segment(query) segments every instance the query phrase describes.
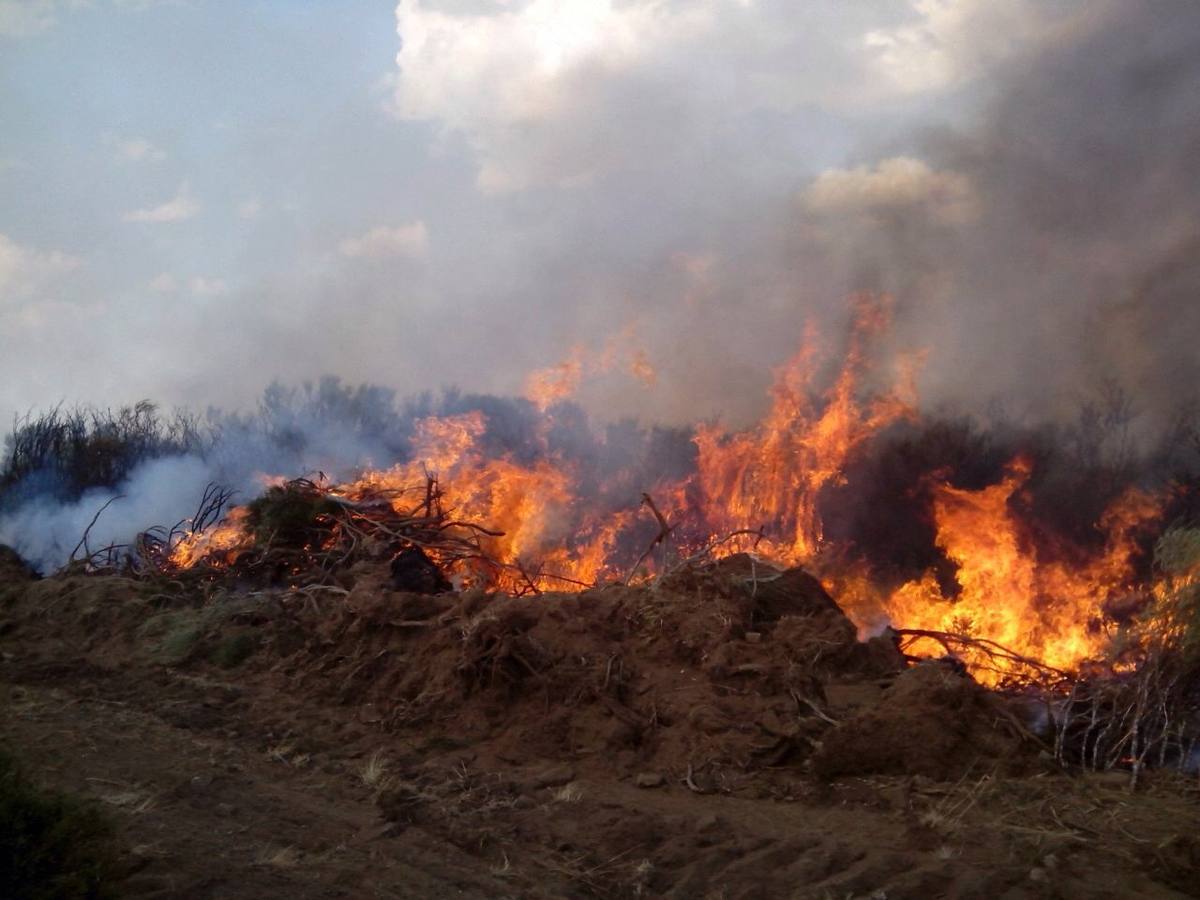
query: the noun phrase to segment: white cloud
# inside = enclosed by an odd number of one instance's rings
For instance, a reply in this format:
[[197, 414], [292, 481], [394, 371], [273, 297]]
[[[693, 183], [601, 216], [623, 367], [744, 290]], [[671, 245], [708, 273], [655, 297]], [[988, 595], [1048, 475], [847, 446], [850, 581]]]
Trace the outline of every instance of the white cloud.
[[245, 199], [236, 205], [236, 214], [240, 219], [247, 220], [257, 217], [262, 212], [262, 203], [257, 197]]
[[27, 298], [56, 279], [78, 267], [80, 259], [59, 251], [43, 251], [18, 244], [6, 235], [0, 232], [0, 304], [16, 299]]
[[56, 24], [56, 3], [52, 0], [0, 0], [0, 36], [9, 37], [25, 37], [42, 33]]
[[548, 148], [540, 153], [529, 144], [541, 140], [540, 130], [568, 117], [590, 80], [593, 85], [629, 72], [665, 45], [683, 42], [715, 28], [714, 11], [729, 0], [700, 0], [686, 9], [669, 9], [648, 0], [616, 4], [608, 0], [523, 0], [510, 4], [485, 4], [478, 13], [450, 13], [425, 7], [419, 0], [399, 4], [396, 13], [402, 42], [394, 109], [402, 118], [438, 121], [446, 130], [464, 132], [480, 156], [479, 186], [491, 192], [518, 189], [547, 176], [560, 183], [585, 178], [594, 161], [571, 150], [564, 153]]
[[164, 271], [158, 275], [148, 283], [149, 289], [157, 293], [174, 293], [178, 288], [177, 282], [173, 275]]
[[360, 236], [347, 238], [340, 242], [338, 249], [342, 255], [354, 258], [406, 257], [412, 259], [423, 258], [427, 252], [428, 244], [427, 228], [422, 220], [395, 227], [383, 226], [377, 227]]
[[871, 30], [863, 38], [863, 46], [873, 58], [876, 70], [891, 84], [902, 92], [913, 93], [944, 89], [975, 77], [987, 68], [1067, 26], [1084, 4], [1048, 3], [1043, 0], [911, 0], [916, 19], [898, 26]]
[[634, 167], [717, 140], [735, 144], [753, 118], [818, 110], [838, 116], [868, 116], [905, 95], [956, 86], [1044, 35], [1052, 24], [1089, 5], [1081, 0], [914, 0], [904, 3], [850, 3], [838, 0], [695, 0], [685, 3], [656, 0], [482, 0], [471, 4], [405, 0], [395, 10], [401, 42], [393, 108], [401, 118], [435, 122], [446, 132], [464, 136], [478, 159], [477, 186], [490, 193], [543, 185], [568, 187], [586, 184], [608, 170]]
[[117, 160], [123, 162], [157, 162], [166, 158], [166, 153], [144, 138], [137, 137], [121, 139], [109, 136], [105, 139], [107, 144], [113, 148]]
[[191, 219], [200, 209], [200, 205], [191, 194], [188, 184], [184, 182], [180, 187], [175, 197], [161, 205], [130, 211], [123, 216], [123, 221], [142, 223], [172, 223]]
[[228, 293], [228, 287], [225, 281], [219, 278], [208, 278], [201, 276], [194, 276], [188, 283], [190, 291], [195, 295], [202, 297], [221, 296]]
[[895, 157], [883, 160], [873, 167], [861, 166], [850, 169], [831, 169], [821, 173], [803, 194], [805, 206], [814, 213], [841, 216], [848, 214], [869, 216], [922, 209], [934, 220], [946, 224], [962, 223], [975, 218], [979, 210], [979, 201], [969, 179], [960, 173], [934, 170], [924, 161], [908, 157]]
[[147, 285], [150, 290], [162, 294], [174, 294], [179, 292], [183, 286], [193, 295], [199, 297], [208, 297], [223, 296], [229, 293], [228, 285], [223, 279], [200, 276], [194, 276], [182, 282], [172, 274], [164, 271], [151, 280]]

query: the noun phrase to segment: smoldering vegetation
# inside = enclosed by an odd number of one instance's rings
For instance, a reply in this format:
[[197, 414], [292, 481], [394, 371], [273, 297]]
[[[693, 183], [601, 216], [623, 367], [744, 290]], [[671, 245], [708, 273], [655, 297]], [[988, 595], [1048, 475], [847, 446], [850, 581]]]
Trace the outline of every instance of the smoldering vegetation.
[[[575, 499], [593, 517], [636, 508], [642, 492], [683, 482], [697, 470], [693, 428], [648, 426], [631, 419], [597, 425], [576, 402], [561, 402], [543, 411], [524, 398], [463, 393], [456, 388], [404, 398], [376, 385], [349, 385], [330, 377], [294, 388], [271, 385], [253, 413], [162, 411], [149, 402], [115, 410], [59, 408], [18, 420], [7, 438], [0, 478], [0, 538], [45, 573], [64, 565], [89, 527], [91, 545], [124, 544], [152, 525], [170, 525], [190, 517], [208, 485], [221, 484], [243, 504], [262, 494], [269, 478], [309, 477], [337, 482], [412, 459], [421, 421], [481, 412], [486, 425], [475, 446], [483, 460], [509, 460], [529, 468], [544, 460], [570, 472]], [[1135, 486], [1163, 496], [1159, 532], [1172, 524], [1191, 526], [1200, 518], [1200, 419], [1193, 408], [1179, 408], [1167, 428], [1152, 436], [1141, 426], [1137, 404], [1115, 384], [1107, 383], [1066, 422], [1022, 422], [997, 409], [987, 418], [946, 411], [915, 413], [870, 437], [847, 459], [843, 473], [820, 490], [817, 501], [827, 543], [868, 564], [881, 583], [900, 583], [927, 571], [937, 572], [948, 595], [954, 592], [954, 567], [937, 544], [932, 508], [937, 485], [976, 490], [999, 482], [1015, 459], [1028, 462], [1032, 474], [1011, 500], [1034, 545], [1067, 561], [1085, 558], [1104, 542], [1100, 518], [1119, 496]], [[1152, 564], [1154, 532], [1143, 536], [1143, 566]], [[770, 536], [776, 522], [745, 522]]]
[[563, 402], [544, 414], [526, 399], [467, 393], [451, 388], [400, 399], [392, 390], [372, 385], [349, 386], [333, 376], [297, 387], [271, 384], [252, 413], [163, 411], [149, 401], [117, 409], [59, 408], [19, 418], [6, 438], [0, 478], [0, 543], [11, 546], [44, 572], [65, 564], [86, 530], [93, 546], [126, 543], [148, 527], [175, 523], [191, 515], [210, 483], [234, 491], [237, 502], [248, 502], [265, 490], [266, 478], [307, 476], [336, 482], [349, 479], [366, 470], [408, 461], [419, 421], [480, 412], [488, 425], [475, 446], [485, 459], [508, 459], [527, 466], [543, 458], [570, 462], [580, 494], [599, 509], [636, 505], [640, 490], [666, 477], [679, 477], [690, 470], [696, 452], [687, 429], [642, 426], [629, 419], [595, 428], [579, 405]]

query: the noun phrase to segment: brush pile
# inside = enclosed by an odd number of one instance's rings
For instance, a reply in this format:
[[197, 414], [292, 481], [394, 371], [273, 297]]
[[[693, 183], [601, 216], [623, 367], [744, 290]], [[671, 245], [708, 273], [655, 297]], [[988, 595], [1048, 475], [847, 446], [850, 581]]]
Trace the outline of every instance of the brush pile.
[[[1038, 747], [1064, 767], [1127, 771], [1134, 785], [1146, 767], [1192, 769], [1200, 739], [1200, 594], [1195, 581], [1200, 544], [1195, 530], [1177, 529], [1164, 536], [1156, 553], [1166, 587], [1161, 596], [1147, 597], [1117, 632], [1105, 656], [1073, 671], [1056, 668], [979, 636], [922, 629], [889, 629], [884, 641], [899, 660], [912, 664], [940, 657], [936, 690], [917, 677], [918, 691], [893, 696], [860, 721], [852, 719], [829, 735], [830, 747], [842, 746], [823, 771], [932, 771], [973, 753], [1001, 760], [1007, 754], [991, 746], [993, 727], [959, 733], [940, 756], [929, 749], [967, 722], [1003, 722], [1002, 748], [1012, 741]], [[498, 560], [488, 549], [503, 533], [453, 517], [433, 476], [406, 489], [380, 488], [365, 480], [347, 488], [304, 478], [278, 483], [249, 504], [227, 510], [230, 492], [210, 486], [190, 520], [141, 533], [133, 544], [91, 551], [84, 534], [82, 569], [171, 582], [302, 591], [320, 586], [345, 592], [354, 587], [356, 564], [389, 565], [388, 594], [441, 594], [474, 586], [513, 596], [540, 595], [541, 572]], [[816, 580], [796, 569], [788, 577], [742, 553], [715, 563], [706, 552], [669, 566], [664, 552], [663, 568], [650, 590], [710, 602], [717, 596], [742, 597], [748, 606], [737, 614], [748, 632], [765, 633], [782, 619], [804, 618], [806, 644], [791, 649], [800, 657], [818, 659], [856, 644], [853, 626]], [[477, 657], [457, 667], [484, 684], [542, 672], [547, 664], [541, 643], [528, 644], [524, 629], [492, 635], [489, 624], [472, 635], [480, 642]], [[722, 643], [705, 656], [715, 678], [727, 668], [744, 676], [758, 666], [726, 658], [731, 650]], [[648, 496], [644, 498], [660, 529], [639, 562], [666, 542], [673, 529]], [[888, 747], [887, 759], [860, 758], [848, 746]], [[928, 731], [913, 745], [896, 735], [922, 733], [915, 721]], [[933, 704], [934, 713], [914, 701], [918, 694]], [[740, 588], [733, 590], [722, 580], [735, 576]]]
[[993, 694], [1009, 698], [1025, 710], [1032, 736], [1051, 747], [1054, 759], [1062, 765], [1092, 771], [1127, 771], [1134, 786], [1146, 768], [1174, 768], [1182, 772], [1196, 770], [1200, 728], [1200, 618], [1196, 614], [1197, 586], [1189, 576], [1158, 599], [1116, 636], [1106, 658], [1091, 661], [1077, 672], [1066, 672], [1015, 653], [994, 642], [966, 635], [911, 629], [894, 629], [900, 650], [910, 663], [928, 657], [931, 643], [943, 648], [942, 662], [990, 682]]
[[85, 553], [71, 564], [98, 573], [120, 571], [127, 575], [208, 581], [240, 581], [266, 586], [302, 587], [336, 583], [336, 574], [363, 560], [391, 560], [396, 589], [432, 593], [453, 588], [441, 572], [453, 570], [468, 584], [473, 576], [491, 581], [503, 566], [488, 555], [482, 541], [502, 533], [477, 524], [454, 519], [445, 508], [437, 480], [430, 475], [423, 486], [405, 489], [357, 489], [351, 492], [302, 477], [275, 485], [249, 504], [226, 510], [232, 493], [210, 485], [193, 516], [169, 528], [159, 526], [140, 533], [132, 545], [113, 545], [91, 552], [86, 533], [79, 544]]

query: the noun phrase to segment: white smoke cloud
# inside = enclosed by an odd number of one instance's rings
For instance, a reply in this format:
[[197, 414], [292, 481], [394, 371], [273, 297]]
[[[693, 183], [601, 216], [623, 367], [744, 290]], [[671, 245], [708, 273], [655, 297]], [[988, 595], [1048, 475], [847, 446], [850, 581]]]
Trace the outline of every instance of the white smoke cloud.
[[947, 224], [965, 223], [979, 217], [979, 199], [967, 177], [954, 171], [935, 171], [924, 161], [908, 157], [896, 157], [883, 160], [873, 166], [861, 166], [850, 169], [830, 169], [821, 173], [804, 192], [803, 199], [808, 210], [823, 216], [885, 216], [899, 212], [908, 215], [920, 212], [930, 220]]
[[31, 501], [0, 517], [0, 543], [11, 546], [40, 571], [53, 571], [67, 561], [100, 509], [108, 504], [88, 534], [88, 547], [94, 552], [113, 544], [124, 544], [132, 541], [137, 533], [153, 525], [171, 526], [194, 509], [211, 477], [210, 467], [196, 456], [166, 458], [149, 462], [139, 467], [131, 479], [116, 491], [98, 490], [88, 491], [75, 503], [61, 503], [48, 497]]
[[1014, 56], [1061, 37], [1063, 32], [1076, 26], [1079, 4], [1040, 0], [913, 0], [912, 6], [917, 18], [904, 24], [868, 31], [863, 37], [863, 45], [872, 59], [871, 67], [890, 87], [903, 93], [917, 93], [947, 89], [976, 77]]
[[712, 126], [737, 128], [754, 113], [786, 113], [807, 106], [841, 113], [878, 108], [906, 95], [957, 87], [1045, 37], [1079, 3], [997, 2], [993, 0], [915, 0], [910, 4], [847, 3], [816, 0], [800, 7], [781, 0], [700, 0], [668, 4], [655, 0], [522, 0], [451, 5], [430, 0], [403, 0], [395, 10], [402, 43], [394, 106], [403, 118], [437, 122], [446, 132], [464, 135], [479, 158], [478, 186], [489, 192], [515, 191], [538, 185], [570, 186], [585, 183], [604, 171], [637, 163], [644, 153], [670, 152], [671, 144], [699, 138]]
[[140, 532], [159, 526], [169, 528], [193, 515], [208, 485], [218, 485], [235, 493], [234, 503], [245, 503], [262, 493], [269, 478], [323, 475], [335, 483], [352, 477], [364, 468], [391, 465], [407, 447], [406, 428], [412, 424], [397, 411], [391, 391], [346, 387], [333, 377], [297, 390], [273, 385], [265, 391], [256, 416], [218, 415], [205, 437], [189, 453], [177, 448], [169, 454], [137, 463], [122, 483], [110, 489], [90, 489], [74, 500], [63, 500], [57, 491], [59, 476], [52, 471], [34, 472], [1, 499], [0, 511], [0, 545], [10, 545], [42, 572], [51, 572], [66, 564], [98, 511], [105, 508], [89, 532], [87, 548], [94, 552], [111, 545], [131, 546]]
[[402, 118], [436, 121], [446, 132], [464, 134], [479, 158], [478, 186], [488, 192], [507, 192], [544, 184], [571, 187], [695, 136], [694, 129], [724, 122], [736, 127], [736, 117], [758, 110], [788, 110], [803, 104], [836, 105], [867, 89], [863, 55], [844, 46], [870, 18], [866, 9], [825, 2], [811, 3], [801, 17], [791, 3], [709, 0], [680, 4], [641, 0], [522, 0], [447, 10], [425, 0], [407, 0], [396, 7], [401, 46], [395, 101]]

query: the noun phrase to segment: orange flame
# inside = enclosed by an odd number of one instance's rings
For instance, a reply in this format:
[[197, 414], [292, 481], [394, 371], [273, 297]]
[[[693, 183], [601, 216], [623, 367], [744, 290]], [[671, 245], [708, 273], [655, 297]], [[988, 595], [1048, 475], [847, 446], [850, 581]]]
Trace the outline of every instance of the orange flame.
[[1106, 538], [1103, 552], [1081, 565], [1071, 566], [1062, 561], [1040, 559], [1038, 546], [1030, 539], [1010, 502], [1031, 476], [1031, 463], [1019, 458], [1010, 464], [1007, 476], [997, 484], [972, 492], [940, 483], [935, 489], [933, 505], [937, 545], [958, 568], [954, 577], [960, 590], [957, 597], [944, 597], [933, 573], [899, 587], [884, 601], [889, 620], [905, 627], [956, 633], [991, 640], [1023, 656], [1066, 671], [1099, 654], [1108, 637], [1100, 622], [1104, 602], [1133, 588], [1137, 532], [1159, 516], [1159, 503], [1143, 491], [1130, 490], [1109, 507], [1099, 523]]
[[229, 511], [221, 522], [203, 531], [189, 534], [177, 543], [171, 550], [171, 563], [180, 568], [189, 568], [202, 560], [230, 564], [235, 563], [238, 555], [252, 544], [252, 537], [247, 529], [247, 519], [249, 511], [247, 507], [235, 507]]
[[[915, 380], [922, 356], [900, 356], [891, 372], [876, 365], [874, 348], [891, 327], [891, 300], [865, 296], [854, 299], [852, 325], [842, 364], [823, 391], [820, 376], [828, 361], [819, 354], [816, 333], [810, 328], [798, 352], [775, 372], [768, 411], [758, 425], [730, 432], [715, 424], [699, 425], [695, 431], [696, 473], [680, 481], [648, 486], [659, 508], [678, 530], [671, 537], [683, 555], [742, 529], [761, 529], [761, 539], [730, 540], [711, 550], [716, 556], [751, 548], [772, 563], [813, 565], [863, 633], [887, 620], [900, 627], [964, 634], [989, 640], [1057, 668], [1070, 669], [1100, 652], [1107, 637], [1101, 625], [1104, 603], [1134, 588], [1137, 537], [1159, 515], [1160, 499], [1132, 489], [1112, 504], [1096, 526], [1105, 537], [1100, 553], [1073, 555], [1073, 564], [1037, 542], [1017, 503], [1031, 475], [1031, 463], [1016, 458], [998, 483], [973, 491], [938, 482], [930, 491], [937, 546], [955, 568], [956, 590], [946, 590], [932, 571], [892, 589], [879, 586], [866, 562], [846, 563], [839, 549], [826, 546], [819, 508], [821, 491], [844, 481], [848, 463], [865, 443], [889, 425], [917, 416]], [[460, 579], [490, 578], [494, 586], [569, 589], [625, 574], [652, 535], [634, 494], [622, 510], [599, 509], [589, 499], [571, 462], [548, 453], [532, 463], [486, 453], [482, 445], [489, 423], [479, 411], [417, 421], [409, 461], [369, 472], [337, 490], [350, 498], [374, 490], [402, 490], [425, 482], [426, 473], [437, 474], [445, 507], [457, 518], [504, 532], [481, 540], [489, 558], [513, 568], [511, 576], [459, 571]], [[627, 328], [596, 359], [577, 346], [563, 362], [530, 375], [524, 393], [542, 412], [575, 393], [583, 377], [623, 359], [642, 382], [652, 385], [655, 371]], [[219, 526], [178, 543], [171, 559], [182, 568], [216, 553], [231, 562], [251, 543], [244, 509], [235, 509]], [[940, 653], [932, 643], [919, 651]]]
[[532, 372], [526, 379], [524, 394], [540, 411], [544, 411], [554, 404], [567, 399], [575, 394], [583, 377], [583, 349], [577, 346], [566, 359], [552, 366]]
[[868, 341], [886, 330], [890, 323], [890, 299], [857, 297], [850, 346], [840, 374], [819, 403], [813, 401], [813, 383], [817, 361], [815, 334], [810, 330], [800, 351], [775, 373], [770, 411], [756, 428], [729, 436], [714, 426], [700, 426], [694, 439], [699, 450], [698, 479], [707, 516], [716, 533], [761, 525], [782, 537], [769, 545], [770, 556], [793, 565], [810, 560], [820, 547], [823, 535], [815, 501], [824, 485], [838, 482], [853, 451], [884, 427], [914, 412], [910, 365], [906, 362], [899, 387], [865, 405], [859, 399], [862, 380], [868, 372]]
[[609, 373], [624, 359], [624, 369], [644, 386], [652, 387], [657, 379], [657, 374], [645, 349], [637, 345], [635, 324], [631, 323], [619, 332], [609, 336], [600, 352], [593, 352], [581, 345], [575, 345], [565, 359], [551, 366], [534, 371], [526, 378], [523, 393], [542, 413], [554, 405], [576, 395], [584, 378]]

